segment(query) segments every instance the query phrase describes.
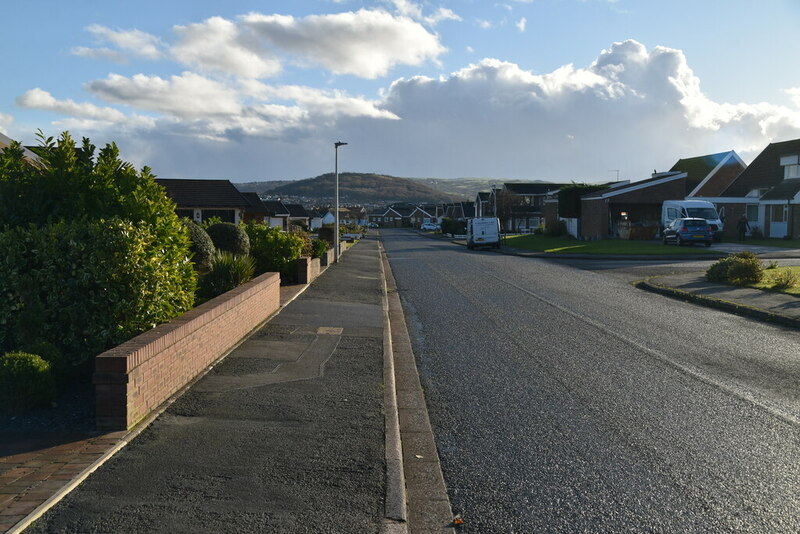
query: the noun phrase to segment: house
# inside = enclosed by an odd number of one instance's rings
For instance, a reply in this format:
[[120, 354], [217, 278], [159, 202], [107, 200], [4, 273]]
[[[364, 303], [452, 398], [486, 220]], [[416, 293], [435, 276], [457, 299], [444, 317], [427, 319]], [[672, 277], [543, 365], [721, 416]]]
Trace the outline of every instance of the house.
[[316, 230], [322, 227], [323, 223], [323, 213], [320, 212], [320, 210], [315, 208], [309, 211], [309, 215], [310, 219], [309, 226], [310, 230]]
[[735, 151], [731, 151], [678, 160], [668, 172], [683, 172], [687, 173], [686, 184], [686, 199], [705, 197], [717, 197], [748, 167]]
[[475, 205], [474, 209], [475, 211], [476, 217], [494, 216], [494, 205], [489, 204], [491, 193], [489, 192], [478, 192], [474, 203]]
[[277, 227], [284, 231], [288, 230], [289, 211], [281, 201], [277, 200], [261, 200], [267, 211], [267, 223], [272, 227]]
[[300, 204], [284, 204], [289, 213], [288, 220], [289, 225], [296, 224], [308, 228], [310, 221], [310, 216], [307, 210]]
[[[27, 147], [21, 146], [22, 151], [24, 156], [28, 161], [38, 163], [40, 162], [40, 157]], [[0, 151], [1, 151], [10, 145], [14, 140], [0, 132]]]
[[322, 224], [325, 225], [334, 225], [336, 220], [335, 214], [330, 210], [328, 210], [323, 214], [322, 219]]
[[751, 228], [751, 232], [755, 229], [766, 237], [779, 238], [800, 236], [800, 154], [800, 139], [769, 144], [735, 180], [717, 197], [706, 199], [715, 203], [721, 213], [725, 218], [724, 237], [736, 237], [736, 222], [744, 213], [747, 217]]
[[428, 223], [435, 222], [435, 211], [431, 209], [429, 205], [427, 210], [422, 206], [416, 206], [409, 216], [411, 223], [414, 228], [418, 228], [424, 223]]
[[243, 216], [243, 222], [248, 223], [266, 223], [269, 217], [267, 208], [256, 192], [241, 192], [242, 196], [247, 200], [250, 205], [249, 207], [245, 209]]
[[250, 203], [236, 188], [229, 180], [179, 179], [172, 179], [156, 178], [155, 181], [165, 189], [168, 196], [177, 204], [176, 213], [182, 217], [187, 217], [198, 223], [205, 221], [213, 217], [217, 217], [223, 221], [237, 224], [243, 220], [243, 215], [248, 208], [252, 209]]
[[503, 228], [507, 231], [520, 232], [531, 231], [543, 224], [545, 216], [544, 207], [547, 195], [557, 191], [565, 184], [540, 182], [534, 183], [520, 183], [511, 182], [503, 184], [502, 189], [493, 188], [489, 195], [488, 202], [492, 204], [497, 203], [497, 215], [501, 220]]

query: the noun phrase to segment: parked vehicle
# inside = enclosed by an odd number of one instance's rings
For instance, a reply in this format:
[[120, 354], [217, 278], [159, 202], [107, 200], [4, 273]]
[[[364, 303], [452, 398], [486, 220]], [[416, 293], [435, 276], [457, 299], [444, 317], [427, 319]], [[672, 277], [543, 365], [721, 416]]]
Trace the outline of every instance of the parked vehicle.
[[664, 229], [662, 239], [663, 244], [675, 243], [678, 247], [686, 244], [691, 245], [696, 242], [702, 242], [707, 247], [711, 246], [714, 236], [714, 231], [711, 224], [705, 219], [697, 218], [677, 218]]
[[698, 218], [707, 220], [711, 226], [714, 233], [714, 237], [718, 242], [721, 238], [723, 229], [723, 222], [720, 217], [714, 204], [708, 201], [702, 200], [669, 200], [662, 203], [661, 227], [665, 229], [676, 219], [681, 218]]
[[481, 218], [468, 218], [466, 221], [466, 239], [468, 248], [473, 249], [479, 247], [487, 247], [500, 248], [500, 230], [499, 219], [495, 217], [483, 217]]
[[368, 228], [377, 228], [379, 227], [378, 223], [373, 222], [369, 222], [367, 225]]
[[422, 223], [420, 227], [421, 230], [432, 230], [437, 231], [441, 228], [439, 224], [435, 223]]

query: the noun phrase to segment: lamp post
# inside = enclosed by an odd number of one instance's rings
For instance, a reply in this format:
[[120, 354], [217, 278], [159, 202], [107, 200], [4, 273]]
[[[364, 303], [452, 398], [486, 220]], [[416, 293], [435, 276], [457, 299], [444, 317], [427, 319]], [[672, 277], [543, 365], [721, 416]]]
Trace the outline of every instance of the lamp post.
[[345, 142], [338, 141], [334, 143], [335, 151], [335, 219], [334, 242], [334, 263], [338, 263], [340, 254], [339, 220], [339, 184], [338, 161], [338, 148], [348, 144]]

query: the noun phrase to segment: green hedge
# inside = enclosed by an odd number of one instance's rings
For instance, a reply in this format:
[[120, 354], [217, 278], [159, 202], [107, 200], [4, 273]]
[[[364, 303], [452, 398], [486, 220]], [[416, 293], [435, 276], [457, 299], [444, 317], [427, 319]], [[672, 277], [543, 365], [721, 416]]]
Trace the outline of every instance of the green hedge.
[[249, 256], [235, 256], [226, 251], [217, 251], [210, 262], [209, 271], [200, 278], [198, 289], [198, 297], [205, 300], [210, 299], [229, 291], [252, 279], [255, 271], [255, 260]]
[[50, 365], [37, 355], [21, 352], [9, 352], [0, 357], [0, 413], [5, 412], [11, 413], [21, 410], [50, 406], [53, 400], [55, 392], [54, 380], [50, 370]]
[[256, 274], [261, 274], [267, 272], [280, 272], [283, 279], [294, 277], [295, 262], [301, 255], [305, 241], [300, 237], [294, 234], [282, 232], [279, 228], [271, 227], [261, 224], [248, 224], [245, 229], [250, 239], [251, 249], [251, 256], [256, 260]]
[[0, 287], [5, 292], [0, 302], [0, 349], [15, 350], [38, 340], [50, 342], [60, 349], [66, 366], [81, 366], [90, 362], [94, 356], [156, 325], [167, 321], [191, 308], [194, 300], [195, 275], [188, 257], [188, 239], [184, 233], [165, 240], [151, 227], [117, 219], [105, 221], [83, 221], [61, 222], [41, 227], [13, 228], [0, 234]]
[[191, 245], [190, 250], [195, 267], [200, 272], [206, 272], [209, 268], [213, 257], [216, 251], [213, 241], [204, 228], [189, 219], [182, 219], [188, 230]]
[[250, 240], [248, 235], [243, 226], [230, 223], [221, 222], [210, 225], [206, 230], [214, 245], [219, 250], [226, 251], [237, 256], [245, 256], [249, 254], [250, 250]]

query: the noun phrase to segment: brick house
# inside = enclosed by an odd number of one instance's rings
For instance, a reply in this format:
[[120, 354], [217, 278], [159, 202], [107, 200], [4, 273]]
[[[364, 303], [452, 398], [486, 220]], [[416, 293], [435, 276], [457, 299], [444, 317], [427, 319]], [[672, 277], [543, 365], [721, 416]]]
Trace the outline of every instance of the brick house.
[[172, 179], [156, 178], [155, 181], [165, 189], [167, 194], [176, 204], [176, 212], [179, 216], [188, 218], [199, 223], [216, 216], [223, 221], [237, 224], [241, 221], [246, 210], [252, 207], [250, 203], [229, 180], [179, 179]]

